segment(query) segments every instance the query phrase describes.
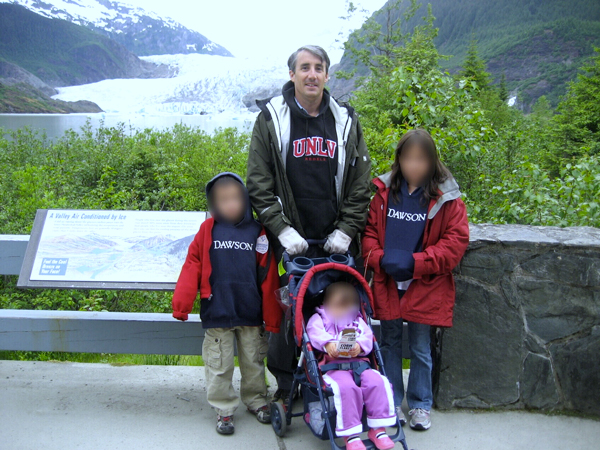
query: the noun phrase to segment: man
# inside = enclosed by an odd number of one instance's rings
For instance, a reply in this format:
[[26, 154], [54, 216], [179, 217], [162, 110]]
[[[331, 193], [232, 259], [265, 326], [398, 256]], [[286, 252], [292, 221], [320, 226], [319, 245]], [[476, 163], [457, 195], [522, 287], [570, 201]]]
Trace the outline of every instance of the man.
[[[282, 95], [256, 103], [261, 110], [254, 126], [248, 158], [247, 184], [252, 204], [267, 232], [279, 261], [284, 250], [291, 255], [305, 254], [311, 258], [325, 254], [351, 252], [354, 256], [359, 254], [358, 236], [365, 226], [370, 196], [370, 176], [371, 164], [358, 119], [351, 107], [337, 103], [324, 87], [329, 78], [330, 59], [321, 47], [310, 45], [299, 48], [288, 60], [290, 79], [282, 88]], [[285, 331], [271, 336], [267, 360], [268, 368], [277, 379], [278, 387], [275, 398], [285, 400], [291, 388], [296, 361], [293, 336]], [[309, 246], [307, 239], [327, 240], [323, 246]]]

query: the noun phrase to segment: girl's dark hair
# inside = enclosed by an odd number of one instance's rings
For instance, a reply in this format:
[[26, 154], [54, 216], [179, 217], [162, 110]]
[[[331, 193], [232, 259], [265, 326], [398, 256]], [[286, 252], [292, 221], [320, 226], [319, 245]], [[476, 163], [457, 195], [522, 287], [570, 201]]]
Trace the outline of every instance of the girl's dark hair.
[[404, 134], [397, 145], [391, 175], [391, 189], [393, 197], [397, 200], [402, 185], [403, 177], [400, 165], [400, 158], [403, 151], [416, 144], [425, 151], [430, 161], [430, 171], [428, 175], [427, 180], [423, 186], [423, 198], [428, 204], [430, 200], [435, 199], [439, 196], [438, 187], [450, 177], [450, 173], [446, 167], [439, 158], [435, 143], [431, 135], [426, 131], [422, 129], [413, 129]]

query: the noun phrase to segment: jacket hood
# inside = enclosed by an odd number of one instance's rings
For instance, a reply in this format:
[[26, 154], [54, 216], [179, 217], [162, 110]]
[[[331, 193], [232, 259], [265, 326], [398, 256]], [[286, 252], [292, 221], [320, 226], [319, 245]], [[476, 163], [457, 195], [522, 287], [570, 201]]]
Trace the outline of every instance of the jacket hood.
[[[287, 104], [290, 108], [291, 112], [295, 115], [307, 119], [316, 119], [318, 116], [312, 116], [307, 113], [304, 109], [300, 108], [295, 98], [295, 85], [290, 79], [282, 88], [282, 94]], [[330, 101], [331, 97], [328, 91], [325, 88], [323, 91], [323, 98], [319, 110], [319, 116], [328, 109]]]
[[[290, 139], [292, 119], [292, 110], [282, 94], [271, 98], [255, 101], [261, 112], [257, 118], [255, 126], [260, 126], [259, 130], [264, 140], [265, 152], [269, 146], [269, 142], [274, 145], [274, 150], [281, 155], [281, 164], [285, 172]], [[344, 103], [338, 103], [325, 89], [324, 93], [329, 99], [329, 110], [335, 119], [335, 134], [338, 145], [338, 163], [342, 169], [356, 164], [356, 155], [348, 151], [352, 147], [346, 144], [350, 142], [356, 143], [354, 148], [358, 148], [358, 144], [362, 143], [364, 154], [359, 155], [365, 162], [369, 161], [363, 139], [358, 136], [358, 125], [353, 108]], [[335, 176], [335, 182], [338, 204], [343, 205], [344, 186], [346, 170], [338, 170]], [[280, 199], [284, 209], [296, 209], [292, 199], [285, 196]], [[289, 218], [295, 225], [299, 227], [299, 218]], [[282, 90], [291, 89], [293, 83], [287, 82]], [[364, 198], [368, 197], [367, 186], [364, 186]], [[265, 212], [259, 212], [259, 217]], [[363, 228], [362, 224], [356, 228]], [[270, 178], [273, 173], [268, 173]], [[294, 215], [293, 211], [289, 214]]]
[[239, 182], [243, 189], [245, 205], [245, 211], [243, 219], [241, 221], [233, 225], [237, 226], [254, 219], [253, 218], [250, 200], [248, 192], [243, 180], [239, 175], [231, 172], [222, 172], [212, 178], [207, 184], [205, 189], [208, 206], [212, 217], [218, 222], [225, 222], [218, 217], [218, 213], [212, 204], [209, 194], [217, 180], [224, 177], [230, 177]]
[[[461, 197], [461, 193], [459, 189], [459, 185], [451, 174], [443, 183], [438, 186], [440, 194], [434, 205], [430, 209], [428, 215], [429, 220], [433, 218], [446, 202], [457, 199]], [[372, 179], [374, 184], [375, 184], [379, 192], [390, 188], [391, 184], [391, 171]]]

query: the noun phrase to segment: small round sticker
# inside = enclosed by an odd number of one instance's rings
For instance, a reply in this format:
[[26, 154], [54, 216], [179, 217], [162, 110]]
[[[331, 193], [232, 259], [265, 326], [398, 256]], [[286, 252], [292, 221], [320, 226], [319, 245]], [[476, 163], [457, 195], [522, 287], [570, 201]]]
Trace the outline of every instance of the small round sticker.
[[269, 247], [269, 243], [266, 235], [262, 235], [258, 237], [256, 245], [256, 251], [259, 253], [264, 254], [268, 251]]

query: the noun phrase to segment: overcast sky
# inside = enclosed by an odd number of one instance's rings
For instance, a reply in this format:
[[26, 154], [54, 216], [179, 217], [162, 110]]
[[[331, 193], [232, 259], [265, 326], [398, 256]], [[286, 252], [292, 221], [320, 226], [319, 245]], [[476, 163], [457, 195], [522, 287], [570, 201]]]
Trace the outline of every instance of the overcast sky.
[[[261, 57], [267, 53], [285, 60], [297, 48], [305, 44], [319, 44], [328, 51], [333, 64], [339, 62], [342, 52], [339, 48], [341, 44], [335, 42], [339, 32], [343, 32], [347, 36], [348, 30], [358, 28], [364, 20], [364, 15], [357, 11], [351, 21], [343, 21], [338, 17], [346, 15], [346, 0], [321, 0], [289, 2], [282, 0], [125, 0], [125, 2], [176, 20], [189, 28], [197, 31], [226, 48], [238, 57]], [[384, 5], [386, 0], [359, 0], [355, 2], [372, 13]]]

